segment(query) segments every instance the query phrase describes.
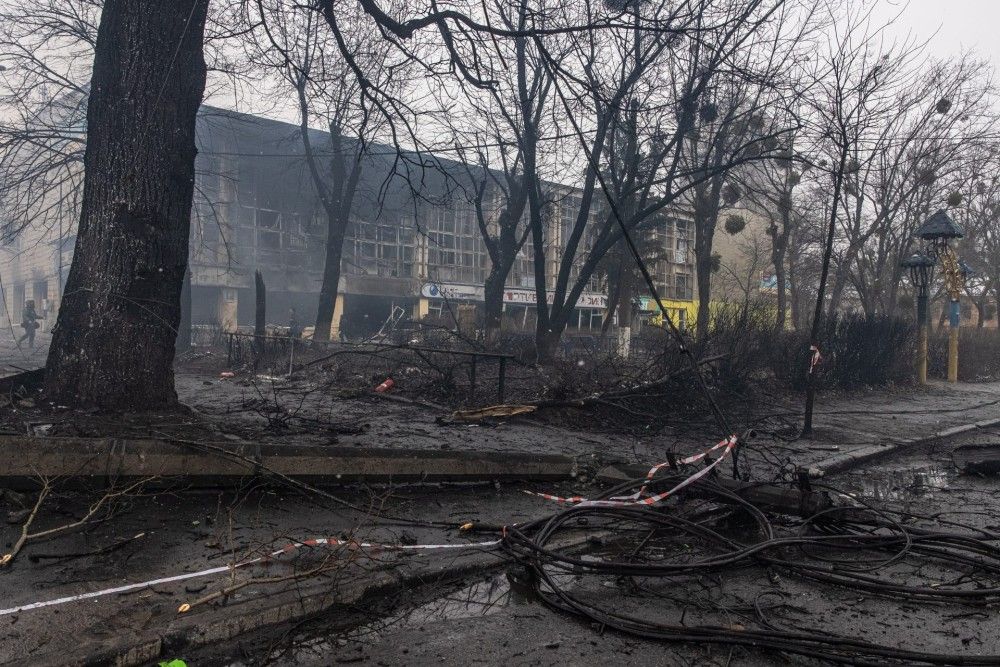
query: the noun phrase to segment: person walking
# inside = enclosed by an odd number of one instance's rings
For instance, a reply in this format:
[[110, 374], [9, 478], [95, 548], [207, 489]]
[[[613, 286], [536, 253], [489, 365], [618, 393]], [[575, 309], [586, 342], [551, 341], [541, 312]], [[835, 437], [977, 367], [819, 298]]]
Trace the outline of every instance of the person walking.
[[35, 310], [34, 300], [27, 300], [23, 309], [21, 326], [25, 331], [24, 335], [17, 340], [18, 346], [27, 339], [29, 350], [34, 348], [35, 331], [41, 326], [37, 322], [40, 318]]

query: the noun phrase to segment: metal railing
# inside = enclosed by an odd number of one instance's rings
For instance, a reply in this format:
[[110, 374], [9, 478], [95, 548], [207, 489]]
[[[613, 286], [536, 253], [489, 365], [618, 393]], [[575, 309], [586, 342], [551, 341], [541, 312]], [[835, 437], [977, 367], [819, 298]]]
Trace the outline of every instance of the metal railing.
[[288, 358], [289, 373], [293, 371], [296, 355], [306, 351], [331, 350], [338, 354], [383, 355], [389, 352], [411, 353], [431, 366], [429, 355], [442, 355], [462, 358], [468, 360], [468, 373], [470, 396], [475, 394], [480, 374], [480, 364], [494, 362], [498, 364], [497, 389], [497, 398], [500, 403], [505, 402], [508, 362], [516, 359], [515, 355], [476, 350], [465, 350], [418, 345], [369, 342], [316, 341], [285, 336], [261, 336], [234, 332], [228, 334], [227, 363], [232, 366], [247, 363], [253, 364], [254, 369]]

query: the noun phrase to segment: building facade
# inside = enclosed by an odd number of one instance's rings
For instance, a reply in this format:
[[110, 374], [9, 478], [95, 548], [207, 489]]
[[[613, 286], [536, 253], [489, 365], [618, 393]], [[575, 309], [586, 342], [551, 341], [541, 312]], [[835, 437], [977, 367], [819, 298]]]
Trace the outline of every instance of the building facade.
[[[327, 222], [308, 172], [297, 125], [206, 107], [199, 113], [196, 188], [190, 243], [190, 319], [193, 325], [230, 331], [254, 325], [254, 273], [261, 270], [267, 287], [267, 323], [284, 326], [292, 315], [305, 325], [314, 322], [322, 276]], [[490, 261], [479, 230], [475, 207], [460, 184], [463, 165], [435, 158], [396, 155], [395, 150], [374, 148], [366, 159], [345, 243], [332, 335], [364, 336], [377, 331], [385, 320], [400, 311], [414, 318], [449, 318], [456, 304], [481, 304]], [[6, 304], [0, 316], [17, 327], [25, 300], [34, 300], [46, 331], [53, 325], [75, 242], [76, 211], [68, 211], [58, 228], [26, 230], [0, 249], [0, 277]], [[665, 303], [682, 322], [688, 319], [694, 296], [693, 233], [690, 222], [680, 215], [663, 217], [652, 232], [660, 251], [650, 267]], [[532, 330], [534, 321], [534, 258], [530, 241], [521, 249], [504, 293], [505, 325]], [[551, 208], [546, 231], [547, 284], [554, 286], [564, 240], [579, 209], [579, 193], [571, 188], [549, 184]], [[583, 294], [568, 327], [571, 332], [599, 330], [609, 304], [602, 280], [594, 277]], [[329, 136], [314, 130], [313, 145], [329, 145]], [[653, 313], [655, 304], [642, 303], [642, 309]]]

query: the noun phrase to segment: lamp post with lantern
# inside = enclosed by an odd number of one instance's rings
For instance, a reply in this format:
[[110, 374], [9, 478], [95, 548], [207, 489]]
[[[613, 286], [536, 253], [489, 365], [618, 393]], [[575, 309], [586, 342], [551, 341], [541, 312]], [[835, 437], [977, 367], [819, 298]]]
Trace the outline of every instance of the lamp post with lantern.
[[929, 322], [928, 302], [929, 298], [929, 287], [933, 279], [934, 268], [936, 263], [934, 259], [922, 253], [916, 253], [901, 262], [901, 266], [909, 270], [914, 289], [916, 293], [917, 311], [917, 319], [919, 330], [919, 338], [917, 354], [917, 373], [919, 384], [927, 384], [927, 365]]
[[965, 233], [961, 226], [954, 222], [944, 209], [936, 211], [914, 234], [925, 241], [925, 252], [935, 263], [940, 262], [949, 299], [948, 381], [954, 383], [958, 378], [958, 334], [960, 322], [960, 299], [968, 272], [962, 268], [962, 264], [950, 244], [950, 240], [963, 238]]

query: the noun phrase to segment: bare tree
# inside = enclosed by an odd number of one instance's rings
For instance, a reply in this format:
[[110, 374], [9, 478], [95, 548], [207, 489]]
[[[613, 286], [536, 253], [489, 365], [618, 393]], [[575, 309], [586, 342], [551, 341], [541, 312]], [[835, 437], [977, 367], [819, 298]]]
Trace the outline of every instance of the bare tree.
[[[759, 170], [754, 166], [783, 156], [789, 149], [797, 123], [793, 113], [798, 93], [790, 84], [799, 83], [787, 78], [804, 39], [813, 27], [807, 11], [805, 18], [775, 14], [768, 29], [761, 31], [738, 52], [730, 52], [724, 42], [717, 47], [714, 40], [695, 50], [687, 65], [695, 70], [726, 68], [717, 75], [701, 101], [696, 123], [685, 143], [684, 162], [689, 170], [703, 177], [692, 188], [687, 199], [693, 213], [698, 294], [697, 337], [704, 337], [708, 332], [710, 317], [712, 263], [715, 234], [723, 209], [733, 207], [746, 198], [747, 183]], [[730, 169], [742, 162], [746, 165], [740, 168]]]
[[85, 178], [77, 243], [46, 366], [46, 393], [54, 402], [136, 410], [174, 404], [173, 363], [176, 331], [180, 318], [180, 293], [186, 266], [194, 178], [195, 118], [204, 90], [206, 74], [203, 42], [208, 0], [182, 0], [172, 3], [109, 0], [104, 6], [98, 31], [87, 112], [87, 142], [84, 160]]
[[[712, 176], [753, 158], [742, 153], [711, 171], [685, 169], [682, 161], [686, 140], [696, 126], [700, 106], [717, 77], [724, 76], [731, 55], [750, 47], [755, 35], [768, 34], [779, 4], [753, 0], [743, 3], [700, 2], [689, 15], [674, 6], [645, 6], [630, 16], [637, 26], [630, 30], [608, 31], [603, 42], [594, 37], [571, 41], [571, 47], [558, 51], [569, 55], [561, 60], [547, 59], [555, 80], [553, 87], [578, 146], [579, 157], [586, 164], [580, 196], [568, 211], [560, 202], [561, 238], [552, 304], [545, 304], [546, 247], [538, 216], [532, 217], [538, 319], [536, 341], [541, 359], [550, 356], [581, 294], [587, 287], [604, 255], [622, 238], [622, 230], [638, 231], [652, 223], [657, 212], [682, 200], [688, 191]], [[633, 172], [642, 164], [648, 176], [626, 175], [627, 190], [615, 194], [613, 186], [602, 174], [613, 127], [634, 112], [643, 131], [637, 151], [646, 158], [630, 162]], [[643, 31], [640, 21], [652, 16], [662, 22], [685, 27], [692, 34], [685, 41], [659, 31]], [[711, 42], [717, 55], [699, 67], [682, 67], [677, 64], [696, 57], [703, 42]], [[766, 141], [766, 132], [751, 141]]]
[[863, 147], [871, 144], [895, 113], [894, 99], [904, 96], [905, 88], [912, 84], [911, 67], [915, 52], [910, 44], [885, 47], [883, 37], [884, 26], [872, 26], [868, 14], [870, 8], [859, 5], [851, 7], [835, 24], [826, 46], [817, 50], [817, 58], [812, 62], [810, 92], [804, 99], [806, 132], [813, 142], [810, 152], [814, 155], [812, 163], [827, 180], [829, 196], [818, 285], [810, 332], [810, 356], [805, 413], [802, 436], [811, 436], [816, 387], [815, 367], [821, 356], [819, 340], [827, 298], [827, 289], [837, 232], [843, 215], [845, 190], [852, 185], [862, 167], [858, 156], [873, 160], [874, 156], [862, 153]]
[[956, 180], [957, 187], [948, 196], [947, 203], [952, 205], [952, 213], [967, 232], [961, 243], [958, 253], [973, 267], [974, 273], [966, 282], [967, 294], [977, 308], [977, 327], [982, 327], [1000, 311], [1000, 178], [997, 173], [1000, 157], [997, 146], [992, 143], [967, 146], [967, 157]]
[[[506, 40], [480, 38], [478, 55], [479, 71], [489, 78], [493, 85], [483, 86], [462, 82], [462, 114], [446, 113], [441, 117], [449, 131], [446, 137], [457, 147], [458, 156], [470, 166], [466, 170], [472, 192], [468, 196], [475, 206], [477, 225], [491, 265], [484, 282], [485, 336], [487, 344], [495, 345], [501, 327], [504, 289], [530, 230], [526, 220], [529, 192], [539, 188], [539, 152], [545, 152], [546, 134], [551, 129], [545, 112], [552, 107], [551, 79], [533, 42], [524, 34]], [[498, 24], [512, 30], [525, 30], [536, 16], [526, 1], [510, 3], [501, 0], [490, 5], [490, 12]], [[450, 109], [454, 82], [443, 80], [439, 91], [440, 107]]]
[[[920, 50], [904, 45], [887, 59], [877, 77], [885, 81], [880, 92], [871, 96], [864, 127], [852, 144], [850, 160], [858, 167], [846, 180], [839, 224], [839, 240], [827, 314], [831, 317], [840, 306], [845, 288], [852, 283], [869, 313], [875, 301], [883, 301], [882, 291], [894, 291], [900, 277], [898, 265], [903, 253], [907, 251], [914, 218], [905, 215], [914, 201], [932, 202], [939, 197], [939, 189], [948, 182], [948, 173], [958, 168], [963, 152], [984, 132], [991, 131], [992, 120], [984, 117], [984, 101], [989, 93], [989, 82], [984, 76], [986, 65], [968, 58], [933, 64], [924, 71], [918, 71]], [[892, 238], [904, 241], [901, 249], [885, 242]], [[858, 262], [862, 253], [875, 262]], [[866, 253], [873, 241], [882, 247]]]
[[[249, 45], [250, 58], [267, 70], [276, 71], [285, 85], [279, 89], [279, 95], [289, 90], [296, 101], [303, 150], [312, 182], [327, 219], [326, 252], [314, 336], [316, 340], [329, 340], [340, 278], [343, 245], [365, 170], [375, 142], [385, 130], [387, 118], [374, 110], [371, 99], [364, 94], [364, 87], [370, 86], [397, 100], [402, 109], [408, 56], [400, 54], [389, 41], [369, 28], [357, 7], [343, 6], [338, 11], [338, 32], [333, 35], [315, 8], [285, 0], [257, 0], [247, 23], [259, 27]], [[311, 130], [312, 124], [319, 124], [329, 132], [328, 141], [318, 140]], [[344, 50], [351, 55], [351, 63], [344, 57]]]
[[78, 211], [78, 200], [83, 179], [88, 81], [102, 4], [101, 0], [73, 0], [69, 2], [38, 0], [0, 9], [0, 125], [0, 202], [7, 214], [0, 225], [0, 239], [10, 239], [30, 225], [39, 230], [56, 228]]

